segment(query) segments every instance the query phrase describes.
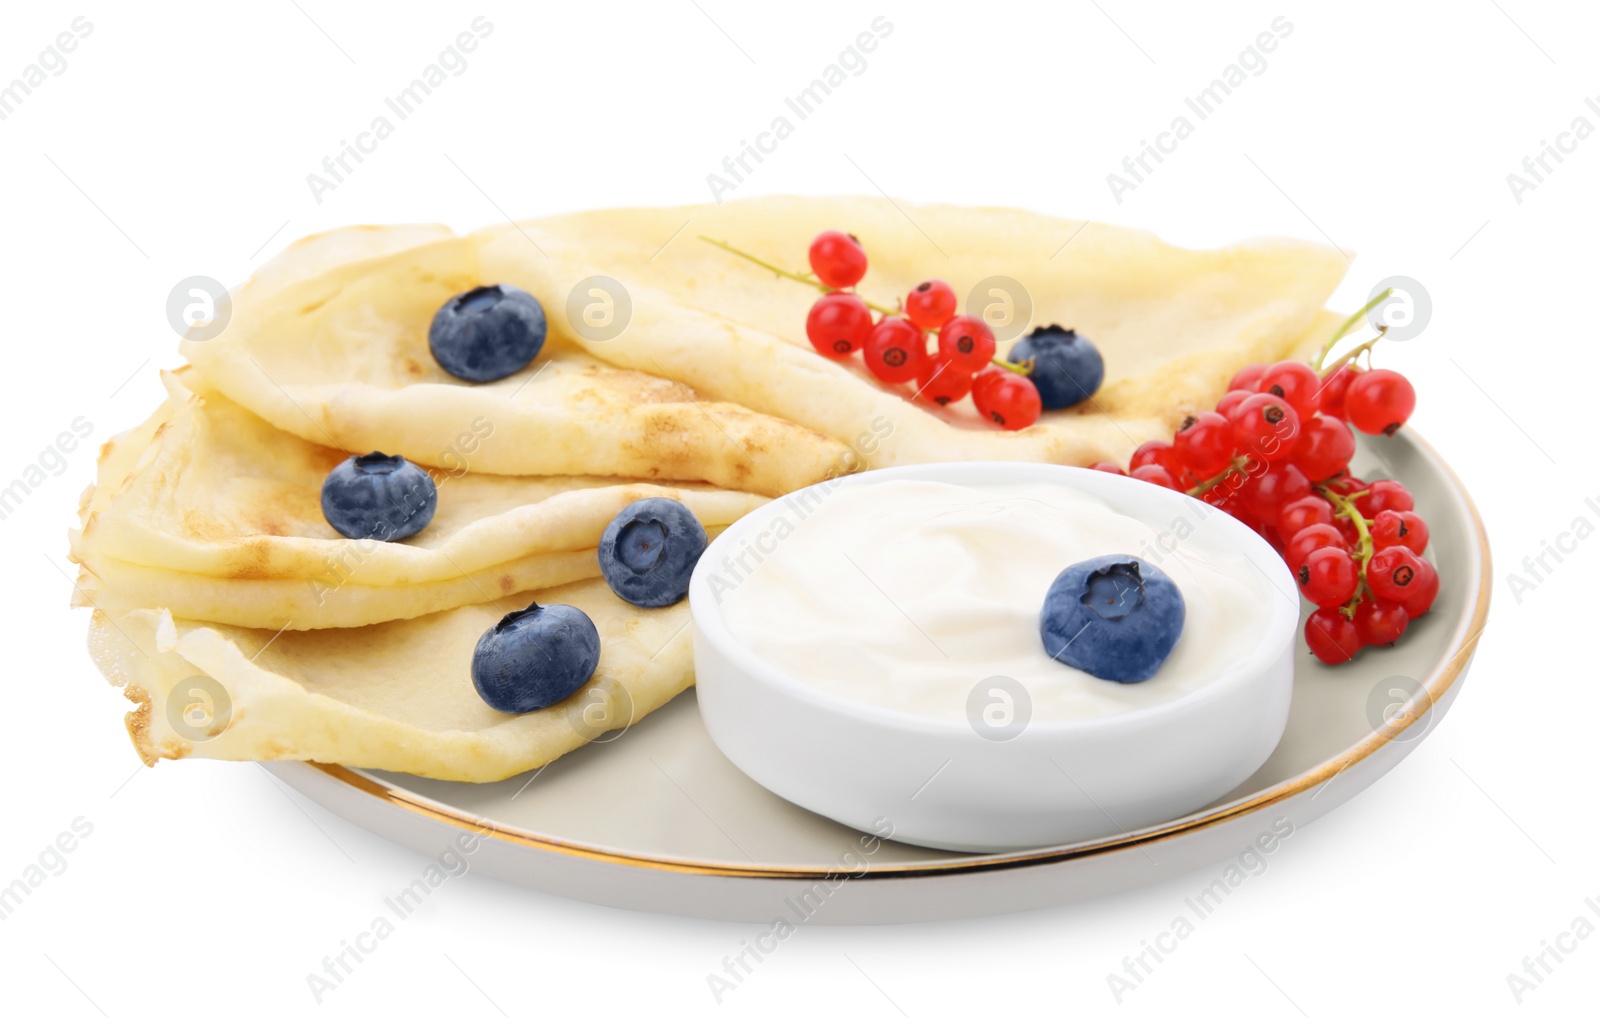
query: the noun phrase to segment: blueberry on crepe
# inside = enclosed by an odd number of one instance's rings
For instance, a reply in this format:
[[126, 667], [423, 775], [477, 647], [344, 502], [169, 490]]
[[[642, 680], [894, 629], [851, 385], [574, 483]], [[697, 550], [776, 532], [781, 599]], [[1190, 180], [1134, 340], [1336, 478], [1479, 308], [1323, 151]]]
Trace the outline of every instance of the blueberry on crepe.
[[1063, 569], [1048, 589], [1040, 618], [1040, 628], [1045, 650], [1054, 659], [1102, 679], [1123, 683], [1141, 682], [1152, 677], [1168, 657], [1182, 632], [1186, 610], [1181, 592], [1161, 569], [1133, 555], [1107, 555], [1085, 560]]
[[488, 706], [503, 713], [520, 714], [541, 709], [566, 699], [587, 682], [598, 665], [600, 650], [599, 633], [588, 615], [574, 606], [559, 604], [541, 606], [536, 602], [521, 610], [508, 614], [480, 637], [473, 654], [471, 669], [475, 689]]
[[1027, 377], [1036, 385], [1044, 409], [1051, 410], [1071, 407], [1093, 396], [1104, 380], [1104, 361], [1094, 344], [1074, 331], [1057, 325], [1038, 327], [1016, 343], [1005, 357], [1009, 362], [1019, 364], [1032, 360], [1033, 366]]
[[489, 382], [510, 376], [528, 365], [541, 351], [548, 328], [542, 304], [530, 294], [508, 283], [479, 287], [451, 298], [436, 312], [429, 330], [429, 347], [436, 361], [447, 372], [466, 381]]
[[419, 533], [433, 518], [437, 505], [436, 485], [426, 471], [402, 457], [375, 452], [346, 459], [328, 474], [321, 491], [321, 506], [326, 521], [343, 536], [354, 539], [401, 540]]
[[602, 535], [598, 551], [601, 570], [610, 588], [623, 600], [641, 607], [661, 607], [675, 603], [686, 596], [693, 568], [708, 544], [703, 526], [686, 506], [670, 498], [654, 497], [633, 502], [614, 517]]

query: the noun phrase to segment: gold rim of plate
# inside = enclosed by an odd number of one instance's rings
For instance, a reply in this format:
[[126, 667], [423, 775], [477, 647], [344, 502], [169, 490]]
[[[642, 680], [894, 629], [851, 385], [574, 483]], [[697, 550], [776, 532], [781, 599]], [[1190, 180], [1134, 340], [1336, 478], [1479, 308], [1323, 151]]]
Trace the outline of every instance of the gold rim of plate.
[[[1486, 528], [1477, 507], [1457, 475], [1431, 444], [1412, 431], [1407, 436], [1431, 457], [1450, 481], [1472, 521], [1482, 562], [1470, 621], [1425, 682], [1429, 709], [1405, 714], [1404, 723], [1376, 730], [1337, 756], [1316, 767], [1240, 801], [1139, 832], [1075, 845], [942, 861], [875, 866], [858, 875], [858, 879], [935, 876], [1047, 864], [1150, 845], [1213, 827], [1245, 814], [1261, 811], [1329, 780], [1368, 757], [1427, 716], [1460, 677], [1483, 630], [1491, 598], [1492, 566]], [[307, 761], [313, 768], [363, 793], [438, 822], [516, 845], [578, 858], [655, 870], [723, 877], [812, 880], [831, 874], [832, 868], [719, 864], [633, 854], [576, 844], [499, 824], [400, 789], [387, 786], [350, 767]]]

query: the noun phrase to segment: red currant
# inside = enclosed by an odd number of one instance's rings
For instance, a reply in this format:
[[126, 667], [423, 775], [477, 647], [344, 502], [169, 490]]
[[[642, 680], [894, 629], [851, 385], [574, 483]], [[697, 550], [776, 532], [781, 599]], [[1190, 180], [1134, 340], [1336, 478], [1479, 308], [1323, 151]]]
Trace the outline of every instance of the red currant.
[[973, 382], [972, 374], [953, 364], [941, 354], [935, 353], [924, 358], [917, 374], [918, 389], [915, 396], [942, 406], [961, 400], [969, 393]]
[[1231, 462], [1235, 448], [1232, 425], [1223, 414], [1208, 411], [1187, 418], [1174, 438], [1173, 444], [1177, 458], [1198, 477], [1207, 478], [1214, 476]]
[[1363, 645], [1355, 623], [1336, 607], [1324, 607], [1308, 616], [1304, 631], [1307, 645], [1314, 655], [1325, 664], [1334, 665], [1342, 664], [1352, 660]]
[[980, 319], [965, 315], [958, 315], [945, 322], [938, 332], [938, 348], [953, 362], [972, 372], [979, 372], [989, 365], [994, 356], [996, 346], [992, 330]]
[[1355, 440], [1348, 426], [1340, 420], [1318, 414], [1308, 418], [1302, 417], [1301, 435], [1290, 459], [1313, 481], [1325, 480], [1345, 470], [1355, 451]]
[[1246, 399], [1236, 408], [1234, 416], [1235, 439], [1239, 447], [1268, 461], [1283, 460], [1292, 453], [1300, 435], [1301, 427], [1298, 415], [1284, 399], [1268, 393], [1260, 393]]
[[942, 280], [930, 280], [919, 284], [908, 294], [904, 310], [912, 322], [924, 330], [938, 330], [955, 315], [957, 308], [957, 298], [950, 286]]
[[1345, 397], [1349, 384], [1362, 370], [1346, 363], [1322, 380], [1318, 402], [1320, 413], [1343, 420], [1345, 416]]
[[1126, 476], [1126, 472], [1121, 466], [1116, 463], [1108, 461], [1098, 461], [1091, 465], [1089, 469]]
[[[971, 394], [976, 404], [982, 394], [999, 383], [1005, 375], [1013, 373], [996, 365], [991, 365], [974, 374], [971, 390]], [[942, 350], [938, 353], [943, 354]]]
[[1353, 521], [1347, 516], [1341, 514], [1336, 516], [1334, 525], [1343, 535], [1347, 543], [1353, 547], [1358, 542], [1359, 537]]
[[1400, 373], [1385, 368], [1365, 372], [1350, 382], [1345, 394], [1344, 409], [1351, 424], [1364, 433], [1393, 435], [1409, 418], [1415, 407], [1416, 395], [1412, 384]]
[[1377, 513], [1371, 527], [1374, 548], [1379, 549], [1398, 545], [1407, 547], [1420, 555], [1428, 544], [1429, 532], [1426, 522], [1414, 512], [1385, 509]]
[[1285, 553], [1285, 560], [1291, 568], [1297, 570], [1303, 559], [1313, 551], [1327, 547], [1348, 550], [1347, 538], [1337, 527], [1325, 524], [1313, 524], [1303, 528], [1288, 538], [1288, 542]]
[[1337, 607], [1347, 602], [1355, 593], [1359, 579], [1358, 567], [1348, 551], [1341, 547], [1321, 547], [1305, 555], [1296, 571], [1296, 577], [1303, 595], [1309, 600], [1323, 608]]
[[1183, 467], [1177, 456], [1175, 448], [1172, 443], [1159, 440], [1151, 440], [1140, 445], [1133, 454], [1130, 460], [1130, 472], [1146, 465], [1158, 465], [1175, 476]]
[[1374, 482], [1363, 492], [1356, 496], [1365, 515], [1372, 517], [1385, 510], [1402, 511], [1411, 511], [1414, 507], [1414, 501], [1410, 493], [1400, 482], [1389, 480], [1380, 480]]
[[1258, 391], [1278, 396], [1290, 404], [1303, 421], [1307, 419], [1318, 410], [1321, 379], [1309, 365], [1299, 361], [1285, 360], [1272, 365], [1263, 372], [1256, 387]]
[[843, 357], [862, 347], [867, 340], [873, 327], [871, 311], [858, 296], [844, 293], [830, 293], [822, 296], [815, 302], [807, 316], [806, 326], [807, 336], [819, 352], [830, 357]]
[[1310, 495], [1312, 490], [1310, 482], [1298, 468], [1287, 464], [1275, 464], [1251, 477], [1241, 489], [1240, 493], [1246, 504], [1247, 511], [1256, 521], [1275, 524], [1281, 508], [1285, 503]]
[[1358, 605], [1353, 619], [1363, 644], [1373, 646], [1394, 644], [1402, 636], [1409, 622], [1409, 617], [1402, 605], [1373, 598], [1365, 598]]
[[[1027, 377], [995, 366], [978, 377], [984, 380], [982, 386], [975, 380], [972, 391], [975, 406], [980, 413], [1005, 429], [1013, 431], [1025, 429], [1038, 421], [1042, 406], [1037, 387]], [[1000, 376], [991, 381], [983, 378], [991, 371]]]
[[1425, 559], [1420, 559], [1422, 570], [1409, 586], [1411, 591], [1403, 605], [1409, 617], [1414, 619], [1428, 612], [1435, 600], [1439, 590], [1440, 583], [1438, 574], [1434, 566]]
[[1381, 549], [1374, 553], [1367, 566], [1366, 577], [1368, 585], [1376, 596], [1389, 601], [1402, 602], [1409, 600], [1412, 586], [1419, 578], [1423, 570], [1424, 561], [1414, 552], [1401, 544]]
[[1133, 469], [1129, 476], [1142, 480], [1173, 490], [1177, 490], [1177, 484], [1173, 476], [1166, 468], [1156, 464], [1150, 463]]
[[867, 257], [859, 241], [852, 235], [836, 230], [825, 230], [814, 237], [809, 249], [809, 260], [813, 272], [822, 283], [836, 289], [845, 289], [853, 286], [861, 280], [867, 269]]
[[864, 346], [864, 359], [867, 367], [879, 380], [892, 384], [907, 382], [914, 378], [927, 356], [925, 335], [903, 316], [884, 316], [872, 330]]
[[1326, 500], [1319, 495], [1309, 494], [1285, 503], [1279, 512], [1277, 519], [1277, 528], [1280, 534], [1287, 538], [1291, 538], [1305, 528], [1316, 524], [1329, 525], [1333, 523], [1332, 508]]
[[1240, 369], [1232, 378], [1228, 384], [1228, 390], [1241, 390], [1253, 393], [1258, 391], [1258, 383], [1262, 375], [1267, 369], [1267, 365], [1261, 364], [1252, 364]]
[[1237, 406], [1254, 393], [1246, 390], [1234, 389], [1227, 392], [1218, 402], [1215, 408], [1216, 412], [1231, 420]]

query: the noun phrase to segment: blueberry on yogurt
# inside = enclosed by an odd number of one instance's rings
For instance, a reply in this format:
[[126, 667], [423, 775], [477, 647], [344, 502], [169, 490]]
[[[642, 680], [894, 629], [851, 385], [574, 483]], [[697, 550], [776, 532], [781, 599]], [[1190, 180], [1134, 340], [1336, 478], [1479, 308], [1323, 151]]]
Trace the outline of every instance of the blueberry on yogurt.
[[429, 347], [436, 361], [447, 372], [469, 382], [489, 382], [510, 376], [528, 365], [540, 353], [547, 334], [546, 316], [540, 302], [528, 292], [507, 283], [478, 287], [451, 298], [436, 312], [429, 330]]
[[326, 521], [343, 536], [354, 539], [401, 540], [419, 533], [433, 518], [437, 505], [437, 491], [434, 481], [426, 471], [400, 456], [391, 456], [377, 451], [363, 455], [353, 456], [336, 466], [325, 479], [321, 492], [321, 506]]
[[1081, 561], [1064, 569], [1049, 587], [1040, 616], [1040, 631], [1046, 652], [1056, 660], [1100, 678], [1121, 683], [1139, 683], [1153, 677], [1171, 652], [1183, 630], [1185, 607], [1181, 591], [1163, 571], [1143, 559], [1128, 555], [1107, 555]]
[[1005, 357], [1011, 363], [1033, 362], [1033, 370], [1027, 375], [1038, 390], [1043, 408], [1049, 410], [1071, 407], [1093, 396], [1104, 380], [1104, 361], [1094, 344], [1074, 331], [1057, 325], [1037, 327], [1014, 345]]
[[600, 636], [591, 619], [582, 610], [566, 604], [540, 605], [536, 601], [527, 608], [508, 614], [482, 635], [475, 648], [471, 666], [473, 684], [486, 705], [503, 713], [520, 714], [545, 708], [568, 698], [594, 675], [600, 655]]
[[694, 515], [683, 503], [668, 498], [654, 497], [633, 502], [617, 514], [603, 532], [598, 551], [600, 570], [616, 596], [639, 607], [663, 607], [677, 602], [687, 594], [690, 575], [707, 545], [707, 533]]

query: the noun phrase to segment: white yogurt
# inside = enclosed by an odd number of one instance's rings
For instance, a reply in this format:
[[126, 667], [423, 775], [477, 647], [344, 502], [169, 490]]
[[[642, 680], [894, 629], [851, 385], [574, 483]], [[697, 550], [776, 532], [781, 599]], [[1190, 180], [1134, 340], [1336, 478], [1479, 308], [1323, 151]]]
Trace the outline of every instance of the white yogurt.
[[[1112, 509], [1103, 499], [1058, 486], [1036, 483], [965, 486], [922, 480], [894, 480], [868, 485], [845, 485], [795, 501], [746, 548], [713, 591], [730, 634], [758, 655], [805, 682], [856, 701], [925, 716], [966, 719], [974, 687], [993, 676], [1006, 676], [1025, 687], [1035, 721], [1063, 721], [1107, 716], [1171, 700], [1210, 682], [1246, 657], [1272, 613], [1268, 599], [1285, 596], [1248, 558], [1208, 531], [1205, 521], [1216, 511], [1195, 499], [1187, 512], [1153, 526]], [[1104, 554], [1134, 554], [1165, 570], [1181, 591], [1187, 608], [1184, 629], [1172, 653], [1151, 680], [1125, 685], [1100, 679], [1054, 660], [1043, 650], [1038, 622], [1046, 591], [1062, 568]]]

